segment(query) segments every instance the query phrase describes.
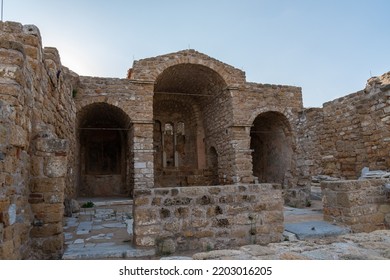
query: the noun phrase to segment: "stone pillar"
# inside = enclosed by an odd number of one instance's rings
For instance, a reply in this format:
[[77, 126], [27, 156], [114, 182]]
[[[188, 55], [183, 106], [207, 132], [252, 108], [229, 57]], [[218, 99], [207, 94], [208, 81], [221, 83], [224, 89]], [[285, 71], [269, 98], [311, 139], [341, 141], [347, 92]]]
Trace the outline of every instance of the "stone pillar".
[[144, 121], [142, 122], [133, 122], [133, 143], [131, 152], [133, 161], [133, 175], [134, 189], [139, 189], [152, 188], [154, 185], [154, 160], [153, 137], [153, 122]]
[[[153, 122], [143, 121], [133, 122], [133, 143], [131, 153], [132, 153], [133, 167], [133, 176], [134, 190], [133, 194], [135, 202], [141, 197], [145, 195], [145, 193], [150, 195], [150, 190], [154, 185], [154, 160], [153, 137], [153, 129], [154, 125]], [[133, 228], [134, 228], [133, 243], [137, 246], [145, 246], [143, 239], [138, 237], [139, 229], [145, 222], [143, 218], [143, 211], [139, 209], [140, 203], [134, 203], [133, 206], [134, 221]]]
[[233, 183], [254, 183], [255, 177], [253, 176], [252, 155], [252, 151], [250, 148], [250, 130], [251, 126], [239, 125], [241, 126], [232, 126], [230, 129], [232, 137], [231, 143], [234, 154], [234, 159], [235, 163], [234, 166], [234, 170]]
[[35, 152], [32, 156], [32, 178], [30, 182], [30, 191], [29, 200], [33, 214], [33, 226], [30, 232], [30, 235], [34, 252], [38, 258], [52, 259], [56, 259], [61, 257], [63, 253], [63, 245], [64, 241], [63, 237], [64, 195], [67, 166], [68, 140], [58, 139], [49, 134], [42, 133], [43, 137], [36, 139], [34, 144]]

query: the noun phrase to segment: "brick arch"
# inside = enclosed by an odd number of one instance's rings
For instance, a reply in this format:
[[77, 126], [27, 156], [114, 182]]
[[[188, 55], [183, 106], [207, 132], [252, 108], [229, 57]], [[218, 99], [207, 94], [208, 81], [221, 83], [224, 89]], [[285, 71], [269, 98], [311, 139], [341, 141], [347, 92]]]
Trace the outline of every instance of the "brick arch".
[[156, 81], [159, 76], [167, 69], [174, 66], [182, 64], [187, 64], [200, 65], [209, 68], [220, 76], [224, 81], [227, 87], [238, 87], [246, 82], [245, 73], [242, 71], [222, 62], [194, 50], [186, 50], [157, 57], [134, 61], [133, 68], [129, 70], [128, 78], [136, 80], [141, 80]]

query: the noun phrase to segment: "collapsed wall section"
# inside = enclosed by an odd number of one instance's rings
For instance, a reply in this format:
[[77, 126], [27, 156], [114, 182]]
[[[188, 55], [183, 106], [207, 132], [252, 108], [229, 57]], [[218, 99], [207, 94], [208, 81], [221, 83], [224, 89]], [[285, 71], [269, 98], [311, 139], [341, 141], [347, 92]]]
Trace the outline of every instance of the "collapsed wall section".
[[240, 184], [236, 185], [184, 187], [172, 188], [157, 188], [146, 190], [135, 190], [134, 207], [134, 238], [136, 246], [152, 247], [156, 246], [158, 253], [172, 253], [176, 250], [191, 250], [196, 249], [200, 250], [221, 249], [250, 244], [266, 244], [280, 241], [283, 230], [283, 200], [281, 190], [270, 184]]

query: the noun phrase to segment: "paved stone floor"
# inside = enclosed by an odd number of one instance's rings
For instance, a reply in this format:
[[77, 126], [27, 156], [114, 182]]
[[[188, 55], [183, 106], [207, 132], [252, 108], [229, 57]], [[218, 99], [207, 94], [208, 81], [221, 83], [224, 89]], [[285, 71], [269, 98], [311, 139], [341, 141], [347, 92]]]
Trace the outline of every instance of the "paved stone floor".
[[96, 198], [90, 199], [79, 200], [80, 205], [89, 201], [93, 202], [95, 206], [92, 208], [81, 208], [81, 212], [73, 214], [73, 217], [69, 217], [65, 219], [65, 252], [62, 259], [104, 259], [137, 258], [147, 258], [155, 255], [155, 250], [145, 250], [135, 249], [132, 245], [132, 201], [127, 199], [119, 198], [105, 198], [104, 200]]
[[[381, 259], [390, 259], [390, 230], [384, 230], [370, 233], [348, 234], [346, 228], [322, 222], [322, 202], [314, 199], [310, 208], [300, 209], [285, 207], [284, 213], [286, 229], [283, 242], [269, 244], [265, 246], [257, 245], [249, 245], [229, 250], [219, 250], [207, 252], [183, 252], [173, 256], [165, 257], [164, 259], [254, 259]], [[81, 204], [90, 200], [95, 204], [95, 208], [83, 209], [72, 217], [66, 218], [65, 231], [65, 252], [62, 259], [157, 259], [154, 249], [148, 250], [137, 249], [132, 246], [132, 200], [113, 198], [103, 200], [96, 199], [80, 201]]]

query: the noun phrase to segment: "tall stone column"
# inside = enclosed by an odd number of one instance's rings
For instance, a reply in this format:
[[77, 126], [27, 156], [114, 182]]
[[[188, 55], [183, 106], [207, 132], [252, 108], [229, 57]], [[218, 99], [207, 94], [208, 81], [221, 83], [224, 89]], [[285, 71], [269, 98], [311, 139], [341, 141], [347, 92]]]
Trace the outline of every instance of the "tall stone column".
[[133, 163], [133, 176], [134, 190], [152, 188], [154, 185], [154, 160], [153, 137], [153, 121], [135, 121], [133, 124], [133, 144], [131, 148], [131, 151]]

